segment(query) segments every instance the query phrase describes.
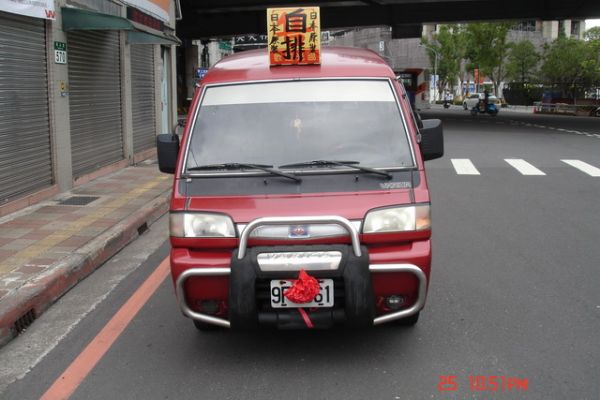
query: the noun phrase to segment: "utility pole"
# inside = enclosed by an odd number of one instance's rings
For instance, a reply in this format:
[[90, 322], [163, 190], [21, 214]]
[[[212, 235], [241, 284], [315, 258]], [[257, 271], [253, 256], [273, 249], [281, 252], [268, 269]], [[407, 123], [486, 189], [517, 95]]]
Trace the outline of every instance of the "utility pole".
[[437, 100], [438, 90], [438, 83], [437, 70], [438, 60], [439, 54], [437, 50], [431, 46], [421, 43], [420, 42], [419, 47], [424, 47], [429, 50], [433, 52], [435, 56], [434, 59], [434, 80], [433, 78], [434, 84], [434, 104]]

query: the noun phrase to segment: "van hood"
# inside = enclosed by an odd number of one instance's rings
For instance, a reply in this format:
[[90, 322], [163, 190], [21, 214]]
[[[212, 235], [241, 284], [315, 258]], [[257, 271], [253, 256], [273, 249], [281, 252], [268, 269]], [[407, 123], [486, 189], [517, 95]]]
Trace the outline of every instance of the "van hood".
[[336, 193], [292, 195], [233, 196], [192, 197], [187, 200], [185, 210], [190, 211], [199, 211], [221, 213], [227, 214], [237, 223], [247, 223], [257, 218], [266, 217], [315, 216], [336, 215], [352, 220], [363, 219], [366, 213], [371, 209], [397, 205], [405, 205], [414, 203], [414, 196], [411, 189], [402, 190], [350, 193]]

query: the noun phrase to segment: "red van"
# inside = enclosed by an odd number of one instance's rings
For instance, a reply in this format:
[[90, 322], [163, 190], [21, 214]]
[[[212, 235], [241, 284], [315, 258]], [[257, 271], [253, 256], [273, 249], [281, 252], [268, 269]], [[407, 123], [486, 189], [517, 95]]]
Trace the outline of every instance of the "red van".
[[444, 155], [441, 120], [419, 120], [412, 110], [406, 92], [384, 60], [370, 50], [327, 47], [322, 49], [320, 65], [270, 67], [266, 50], [248, 51], [225, 58], [210, 70], [197, 88], [180, 143], [177, 134], [160, 135], [157, 139], [160, 171], [174, 174], [170, 214], [171, 270], [180, 308], [201, 329], [215, 327], [247, 329], [267, 327], [286, 329], [372, 326], [394, 321], [404, 325], [416, 323], [426, 298], [431, 262], [431, 210], [424, 161]]

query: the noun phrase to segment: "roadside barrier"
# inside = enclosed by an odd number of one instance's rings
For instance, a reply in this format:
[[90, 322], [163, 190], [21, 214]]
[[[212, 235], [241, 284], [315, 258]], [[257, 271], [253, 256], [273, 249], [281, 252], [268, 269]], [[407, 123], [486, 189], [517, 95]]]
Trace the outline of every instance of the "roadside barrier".
[[583, 105], [579, 105], [563, 103], [550, 103], [534, 102], [534, 106], [533, 113], [558, 114], [564, 115], [583, 116], [591, 116], [598, 106], [589, 104]]

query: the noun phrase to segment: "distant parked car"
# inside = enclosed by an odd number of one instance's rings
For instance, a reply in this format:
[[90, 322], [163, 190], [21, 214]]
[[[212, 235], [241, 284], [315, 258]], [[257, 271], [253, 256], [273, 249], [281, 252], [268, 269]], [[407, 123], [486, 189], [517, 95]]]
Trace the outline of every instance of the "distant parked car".
[[[470, 110], [477, 105], [477, 103], [485, 97], [484, 93], [474, 93], [468, 97], [463, 100], [463, 106], [464, 110]], [[493, 95], [488, 95], [488, 102], [496, 104], [499, 109], [501, 105], [500, 99]]]

